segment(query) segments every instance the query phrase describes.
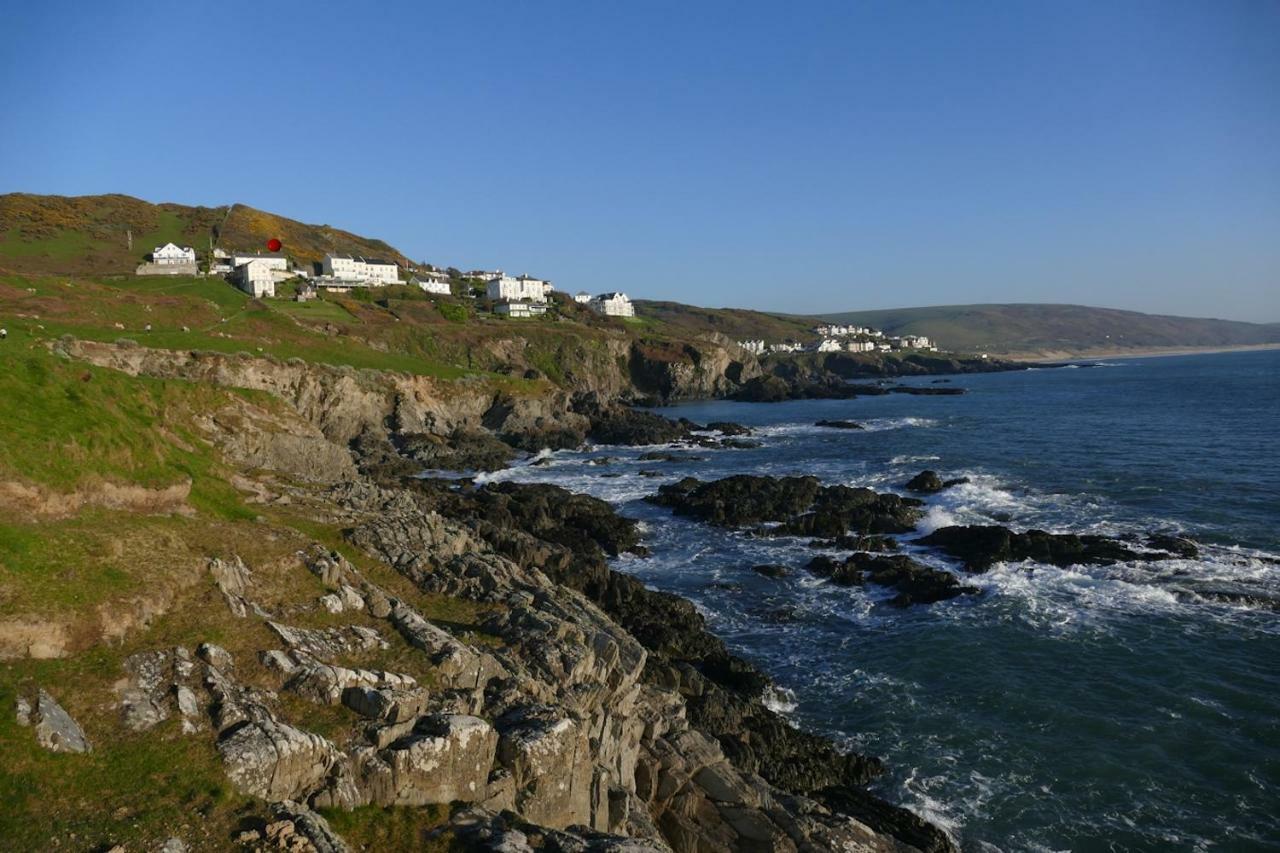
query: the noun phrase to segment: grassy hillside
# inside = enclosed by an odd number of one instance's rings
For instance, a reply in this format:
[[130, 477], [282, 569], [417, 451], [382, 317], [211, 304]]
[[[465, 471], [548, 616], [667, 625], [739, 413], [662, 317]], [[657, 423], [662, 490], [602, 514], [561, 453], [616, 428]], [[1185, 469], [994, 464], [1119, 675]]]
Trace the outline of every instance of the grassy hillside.
[[823, 319], [872, 326], [893, 334], [922, 334], [934, 339], [944, 349], [1001, 353], [1054, 353], [1133, 349], [1192, 347], [1225, 347], [1280, 342], [1280, 325], [1156, 315], [1130, 311], [1071, 305], [1041, 304], [981, 304], [848, 312], [825, 315]]
[[[211, 244], [229, 250], [265, 250], [265, 242], [274, 236], [284, 243], [286, 253], [300, 263], [318, 262], [327, 253], [353, 253], [406, 262], [406, 257], [383, 241], [365, 238], [327, 225], [310, 225], [238, 204], [220, 207], [196, 207], [174, 204], [154, 204], [124, 195], [65, 197], [14, 193], [0, 196], [0, 271], [23, 273], [92, 274], [130, 273], [156, 245], [172, 242], [206, 252]], [[132, 250], [128, 246], [127, 233], [132, 231]]]
[[814, 318], [778, 315], [745, 309], [729, 308], [705, 308], [673, 302], [636, 300], [637, 317], [656, 322], [670, 329], [693, 334], [716, 332], [735, 340], [762, 339], [772, 342], [779, 342], [787, 340], [809, 341], [817, 338], [810, 329], [820, 321]]

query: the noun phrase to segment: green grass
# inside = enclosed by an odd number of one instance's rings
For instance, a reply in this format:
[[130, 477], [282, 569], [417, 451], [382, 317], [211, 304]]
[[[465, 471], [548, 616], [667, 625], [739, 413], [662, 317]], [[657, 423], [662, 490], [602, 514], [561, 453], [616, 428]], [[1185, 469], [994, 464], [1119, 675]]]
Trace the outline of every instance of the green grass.
[[[0, 847], [15, 850], [46, 850], [55, 838], [70, 849], [104, 849], [116, 843], [129, 844], [131, 849], [154, 849], [166, 838], [177, 833], [199, 849], [221, 849], [228, 845], [236, 812], [250, 803], [232, 791], [208, 734], [181, 737], [173, 720], [147, 733], [133, 734], [120, 729], [113, 714], [99, 726], [86, 723], [86, 712], [70, 701], [79, 684], [68, 661], [49, 666], [6, 667], [0, 677], [0, 768]], [[31, 730], [18, 726], [12, 714], [18, 685], [26, 680], [25, 673], [44, 672], [37, 682], [47, 687], [84, 726], [93, 750], [85, 754], [54, 754], [38, 746]]]
[[0, 256], [15, 258], [45, 257], [56, 260], [63, 260], [77, 257], [93, 252], [99, 248], [99, 243], [85, 233], [67, 230], [59, 230], [52, 236], [37, 240], [25, 240], [14, 230], [9, 230], [0, 241]]
[[437, 838], [429, 838], [431, 831], [445, 823], [450, 816], [450, 806], [428, 805], [420, 807], [390, 807], [368, 806], [349, 811], [337, 809], [322, 809], [321, 812], [333, 828], [356, 849], [371, 851], [422, 851], [426, 853], [449, 853], [466, 849], [450, 834], [443, 834]]

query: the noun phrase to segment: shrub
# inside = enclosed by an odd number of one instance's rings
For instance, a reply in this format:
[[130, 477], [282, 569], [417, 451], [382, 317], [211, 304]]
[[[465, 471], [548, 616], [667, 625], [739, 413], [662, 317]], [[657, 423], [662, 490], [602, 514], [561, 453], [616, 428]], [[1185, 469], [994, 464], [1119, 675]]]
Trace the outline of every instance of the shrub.
[[468, 318], [468, 314], [467, 310], [464, 306], [453, 303], [441, 303], [439, 306], [440, 313], [446, 320], [456, 323], [465, 323]]

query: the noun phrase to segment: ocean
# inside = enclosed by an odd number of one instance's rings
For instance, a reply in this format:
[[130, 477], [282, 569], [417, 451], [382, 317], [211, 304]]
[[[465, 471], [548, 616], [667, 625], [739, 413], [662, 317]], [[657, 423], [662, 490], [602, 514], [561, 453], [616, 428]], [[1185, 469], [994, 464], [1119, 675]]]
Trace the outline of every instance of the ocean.
[[[1280, 850], [1280, 351], [1106, 361], [1097, 365], [946, 378], [965, 396], [888, 396], [765, 404], [714, 402], [680, 405], [662, 413], [699, 421], [732, 420], [755, 428], [758, 450], [696, 449], [698, 460], [668, 464], [637, 459], [647, 448], [602, 447], [553, 453], [540, 465], [520, 465], [487, 478], [550, 482], [606, 499], [643, 524], [650, 558], [622, 557], [613, 566], [694, 601], [734, 651], [757, 664], [778, 682], [772, 704], [796, 723], [887, 762], [876, 791], [940, 824], [965, 851]], [[1057, 568], [1030, 563], [1008, 564], [969, 579], [983, 594], [904, 610], [889, 608], [884, 588], [840, 588], [808, 576], [801, 568], [815, 553], [804, 540], [760, 540], [710, 528], [641, 501], [661, 484], [691, 474], [705, 480], [737, 473], [815, 475], [823, 481], [894, 491], [925, 467], [971, 482], [930, 497], [921, 531], [956, 523], [1002, 523], [1014, 528], [1124, 535], [1172, 531], [1202, 543], [1200, 559], [1102, 567]], [[765, 579], [749, 569], [760, 563], [783, 563], [796, 569], [785, 579]], [[930, 565], [960, 570], [936, 553], [906, 543], [906, 551]], [[815, 420], [848, 418], [866, 425], [863, 431], [820, 429]], [[1222, 603], [1214, 595], [1247, 593], [1246, 603]]]

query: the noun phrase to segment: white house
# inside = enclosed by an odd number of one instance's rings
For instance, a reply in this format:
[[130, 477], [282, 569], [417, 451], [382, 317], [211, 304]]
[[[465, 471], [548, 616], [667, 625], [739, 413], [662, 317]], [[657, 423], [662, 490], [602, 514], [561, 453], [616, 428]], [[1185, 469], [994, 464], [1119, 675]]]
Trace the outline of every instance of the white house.
[[275, 296], [275, 275], [276, 269], [269, 264], [269, 258], [256, 258], [244, 263], [237, 265], [232, 277], [238, 287], [256, 298]]
[[431, 271], [424, 271], [411, 276], [410, 283], [419, 286], [424, 292], [439, 295], [452, 295], [452, 290], [449, 276], [443, 273]]
[[766, 343], [761, 339], [740, 341], [739, 340], [738, 345], [748, 352], [757, 355], [762, 355], [766, 350]]
[[496, 278], [500, 278], [504, 275], [502, 270], [489, 271], [481, 270], [472, 270], [464, 274], [465, 278], [475, 279], [487, 282]]
[[854, 340], [847, 343], [846, 347], [849, 352], [867, 352], [876, 350], [876, 343], [869, 341]]
[[545, 314], [548, 306], [543, 302], [521, 301], [505, 301], [496, 305], [493, 310], [497, 314], [508, 316], [514, 318], [522, 318]]
[[584, 291], [579, 291], [574, 297], [575, 302], [582, 304], [586, 304], [590, 302], [592, 298], [590, 294]]
[[589, 307], [601, 314], [608, 316], [635, 317], [634, 307], [626, 293], [614, 292], [599, 294], [588, 303]]
[[152, 253], [152, 263], [159, 265], [195, 265], [196, 257], [194, 249], [187, 247], [179, 247], [171, 242], [161, 247], [156, 247]]
[[486, 294], [490, 299], [507, 301], [530, 301], [538, 303], [545, 303], [546, 297], [545, 282], [527, 277], [513, 277], [502, 275], [488, 281], [486, 288]]
[[323, 262], [323, 271], [324, 275], [339, 279], [355, 280], [375, 284], [397, 284], [399, 279], [398, 266], [393, 262], [379, 259], [356, 256], [342, 256], [326, 255]]
[[831, 338], [823, 338], [812, 346], [812, 350], [820, 353], [829, 352], [837, 352], [842, 350], [843, 346], [838, 340]]

